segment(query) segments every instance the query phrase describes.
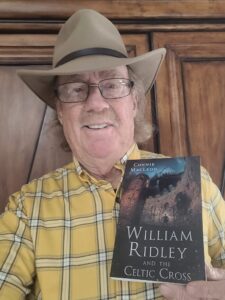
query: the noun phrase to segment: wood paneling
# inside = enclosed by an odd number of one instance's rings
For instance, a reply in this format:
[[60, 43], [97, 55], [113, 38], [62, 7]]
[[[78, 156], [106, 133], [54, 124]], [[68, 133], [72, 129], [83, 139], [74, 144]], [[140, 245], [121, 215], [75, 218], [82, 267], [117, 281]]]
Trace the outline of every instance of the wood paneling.
[[30, 0], [12, 0], [8, 1], [0, 1], [0, 19], [46, 19], [50, 20], [61, 19], [66, 19], [75, 11], [82, 8], [92, 8], [102, 13], [111, 18], [136, 19], [148, 19], [165, 18], [169, 19], [176, 18], [182, 19], [191, 18], [224, 18], [225, 10], [224, 0], [205, 0], [203, 1], [187, 0], [180, 1], [176, 0], [124, 0], [80, 0], [64, 0], [63, 2], [60, 0], [52, 0], [48, 1], [44, 0], [36, 0], [31, 2]]
[[0, 190], [1, 194], [0, 205], [0, 210], [2, 211], [10, 194], [20, 189], [21, 185], [29, 181], [35, 156], [43, 121], [45, 117], [46, 105], [35, 96], [16, 75], [16, 69], [23, 67], [32, 68], [47, 67], [51, 62], [53, 49], [53, 45], [55, 41], [55, 36], [51, 35], [44, 36], [36, 35], [15, 35], [0, 35], [0, 71], [1, 93], [0, 126], [1, 124], [0, 139], [0, 161], [2, 171], [0, 177]]
[[[114, 22], [116, 26], [120, 31], [124, 32], [141, 33], [151, 31], [165, 31], [169, 32], [174, 31], [192, 31], [192, 32], [201, 30], [202, 31], [225, 31], [225, 27], [224, 20], [222, 19], [215, 22], [212, 20], [202, 20], [197, 22], [191, 23], [191, 21], [185, 22], [176, 22], [175, 20], [165, 21], [161, 23], [157, 22], [154, 20], [148, 23], [138, 20], [138, 22], [132, 22], [132, 20], [124, 20], [124, 18], [122, 23], [118, 20]], [[11, 32], [15, 34], [16, 33], [33, 33], [37, 34], [44, 33], [58, 33], [59, 30], [64, 22], [65, 21], [59, 20], [55, 22], [50, 22], [44, 21], [41, 23], [37, 20], [30, 20], [29, 22], [25, 22], [23, 21], [10, 23], [9, 21], [4, 21], [4, 23], [0, 23], [0, 33], [7, 33]]]
[[225, 152], [225, 128], [224, 124], [225, 108], [224, 100], [225, 98], [225, 52], [224, 33], [216, 32], [212, 33], [155, 33], [153, 39], [155, 48], [165, 46], [168, 51], [166, 61], [161, 71], [160, 78], [157, 85], [158, 120], [161, 139], [160, 140], [160, 151], [166, 154], [173, 155], [200, 155], [202, 158], [202, 163], [209, 171], [218, 186], [222, 188], [224, 178]]
[[45, 115], [43, 124], [40, 132], [40, 136], [38, 140], [37, 146], [33, 154], [34, 161], [31, 164], [31, 171], [28, 180], [29, 181], [32, 179], [37, 178], [50, 171], [52, 171], [59, 167], [61, 167], [72, 160], [72, 156], [71, 152], [65, 151], [63, 145], [64, 140], [62, 128], [57, 119], [56, 112], [48, 106]]
[[225, 61], [220, 61], [212, 60], [214, 61], [195, 62], [185, 63], [183, 67], [184, 78], [185, 106], [185, 115], [187, 127], [186, 129], [187, 133], [187, 145], [188, 153], [201, 154], [202, 160], [206, 168], [209, 169], [215, 180], [219, 186], [222, 186], [222, 181], [224, 173], [225, 153], [225, 124], [224, 120], [225, 116], [225, 106], [224, 102], [225, 96]]
[[8, 195], [17, 190], [28, 180], [33, 153], [35, 149], [38, 136], [44, 112], [45, 105], [40, 102], [32, 92], [28, 90], [22, 82], [18, 78], [15, 73], [15, 67], [4, 67], [0, 66], [0, 79], [1, 85], [0, 108], [0, 162], [1, 167], [0, 180], [0, 193], [1, 197], [0, 202], [0, 209], [2, 212], [8, 197]]

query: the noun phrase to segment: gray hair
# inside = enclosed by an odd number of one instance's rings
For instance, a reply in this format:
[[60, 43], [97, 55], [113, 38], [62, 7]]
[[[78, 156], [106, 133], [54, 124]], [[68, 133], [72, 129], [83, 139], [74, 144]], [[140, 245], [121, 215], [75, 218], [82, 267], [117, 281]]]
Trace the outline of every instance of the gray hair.
[[132, 95], [136, 98], [138, 107], [137, 112], [137, 114], [134, 120], [134, 138], [137, 143], [142, 143], [148, 140], [152, 135], [152, 126], [147, 119], [146, 112], [147, 100], [143, 83], [130, 67], [128, 67], [128, 72], [130, 80], [134, 81], [134, 86], [132, 90]]

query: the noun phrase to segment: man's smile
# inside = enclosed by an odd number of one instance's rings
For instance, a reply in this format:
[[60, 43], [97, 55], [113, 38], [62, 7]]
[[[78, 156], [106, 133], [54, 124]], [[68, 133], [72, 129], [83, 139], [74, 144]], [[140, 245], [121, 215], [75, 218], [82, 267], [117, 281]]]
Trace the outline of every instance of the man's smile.
[[84, 125], [81, 127], [95, 130], [104, 129], [110, 127], [111, 127], [114, 125], [110, 123], [102, 123], [100, 124], [92, 124]]

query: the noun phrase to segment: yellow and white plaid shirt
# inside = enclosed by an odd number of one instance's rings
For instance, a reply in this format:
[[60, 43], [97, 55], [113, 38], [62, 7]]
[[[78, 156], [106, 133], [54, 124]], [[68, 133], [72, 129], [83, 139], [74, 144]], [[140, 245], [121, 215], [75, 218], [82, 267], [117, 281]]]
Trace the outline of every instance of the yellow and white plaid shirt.
[[[109, 276], [116, 229], [116, 220], [118, 215], [119, 205], [115, 200], [116, 195], [111, 185], [103, 180], [97, 180], [82, 169], [78, 162], [73, 162], [22, 187], [20, 191], [11, 196], [6, 210], [0, 219], [0, 300], [34, 299], [51, 300], [74, 300], [83, 299], [94, 300], [119, 299], [123, 300], [154, 299], [161, 299], [157, 284], [112, 280]], [[218, 190], [211, 180], [206, 171], [202, 170], [202, 177], [203, 215], [205, 250], [206, 261], [212, 259], [212, 263], [217, 266], [225, 267], [225, 204]], [[153, 158], [163, 157], [157, 154], [141, 151], [140, 152], [135, 144], [116, 166], [123, 171], [126, 159]]]

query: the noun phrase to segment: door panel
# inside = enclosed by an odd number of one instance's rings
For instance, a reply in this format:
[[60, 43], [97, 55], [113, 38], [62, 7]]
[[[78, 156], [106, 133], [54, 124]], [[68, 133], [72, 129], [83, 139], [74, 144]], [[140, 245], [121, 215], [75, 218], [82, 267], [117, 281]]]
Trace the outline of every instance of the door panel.
[[1, 197], [0, 204], [0, 208], [2, 210], [9, 194], [19, 189], [22, 184], [26, 183], [29, 177], [31, 163], [36, 146], [36, 144], [41, 126], [41, 121], [44, 115], [45, 106], [41, 101], [37, 100], [35, 95], [25, 87], [25, 86], [18, 78], [15, 73], [16, 67], [9, 66], [7, 67], [0, 67], [0, 79], [1, 85], [0, 108], [0, 163], [1, 167], [0, 180], [0, 193]]
[[225, 108], [225, 53], [224, 32], [199, 33], [201, 32], [185, 33], [169, 33], [155, 33], [153, 39], [154, 47], [167, 47], [167, 53], [166, 61], [162, 68], [159, 79], [157, 82], [157, 103], [158, 119], [160, 134], [160, 152], [170, 155], [200, 155], [202, 159], [202, 164], [207, 168], [214, 180], [224, 193], [225, 167], [225, 128], [224, 124]]

